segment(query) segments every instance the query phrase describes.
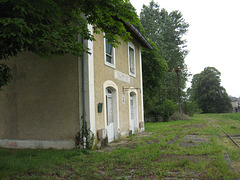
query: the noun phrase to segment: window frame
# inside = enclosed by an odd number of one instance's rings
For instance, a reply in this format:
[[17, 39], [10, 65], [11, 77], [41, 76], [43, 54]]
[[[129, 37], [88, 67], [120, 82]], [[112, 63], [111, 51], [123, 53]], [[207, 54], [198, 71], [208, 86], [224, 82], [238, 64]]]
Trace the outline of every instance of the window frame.
[[[132, 77], [136, 77], [136, 53], [134, 44], [131, 42], [129, 42], [128, 45], [128, 61], [129, 75], [134, 76]], [[134, 72], [132, 72], [131, 68], [132, 66], [131, 65], [132, 63], [130, 57], [130, 49], [134, 50], [133, 51], [133, 57], [132, 61], [133, 59], [133, 64]]]
[[116, 67], [115, 51], [115, 49], [114, 47], [112, 47], [112, 57], [111, 60], [112, 58], [112, 63], [108, 62], [106, 56], [108, 56], [107, 52], [106, 51], [106, 43], [107, 39], [105, 37], [104, 40], [104, 57], [105, 65], [109, 66], [110, 67], [115, 69]]

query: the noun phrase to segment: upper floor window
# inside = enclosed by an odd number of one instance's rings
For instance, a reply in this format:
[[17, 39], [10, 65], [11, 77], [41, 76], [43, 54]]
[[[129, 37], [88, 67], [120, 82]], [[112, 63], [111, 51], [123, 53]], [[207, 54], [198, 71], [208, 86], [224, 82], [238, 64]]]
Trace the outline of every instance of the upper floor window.
[[135, 53], [135, 45], [134, 47], [133, 43], [130, 42], [128, 45], [128, 51], [129, 67], [129, 74], [135, 77], [136, 75], [136, 68]]
[[113, 47], [112, 46], [109, 42], [108, 44], [108, 41], [105, 37], [104, 39], [104, 43], [105, 59], [105, 64], [111, 67], [115, 68], [115, 48]]

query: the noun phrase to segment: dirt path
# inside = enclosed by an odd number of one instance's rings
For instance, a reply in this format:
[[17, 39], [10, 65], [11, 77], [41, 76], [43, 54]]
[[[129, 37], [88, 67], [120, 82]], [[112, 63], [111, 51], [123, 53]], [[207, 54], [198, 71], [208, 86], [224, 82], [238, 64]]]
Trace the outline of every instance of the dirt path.
[[122, 140], [109, 143], [108, 146], [102, 148], [96, 151], [101, 152], [111, 152], [117, 148], [135, 148], [138, 141], [140, 139], [143, 137], [149, 136], [153, 134], [152, 132], [143, 132], [136, 135], [131, 136], [133, 137], [129, 137], [122, 139]]

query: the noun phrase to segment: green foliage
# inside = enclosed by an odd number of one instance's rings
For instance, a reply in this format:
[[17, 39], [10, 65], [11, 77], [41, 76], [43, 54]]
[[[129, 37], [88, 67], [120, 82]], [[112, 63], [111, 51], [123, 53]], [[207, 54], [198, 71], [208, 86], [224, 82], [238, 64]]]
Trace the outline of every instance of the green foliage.
[[188, 115], [193, 116], [193, 114], [198, 114], [202, 112], [201, 109], [199, 109], [197, 102], [192, 97], [191, 99], [190, 93], [191, 95], [190, 90], [189, 88], [186, 93], [183, 94], [182, 103], [182, 109], [183, 113]]
[[183, 35], [187, 32], [188, 25], [183, 18], [181, 12], [177, 11], [173, 11], [169, 13], [164, 9], [160, 9], [159, 5], [153, 1], [151, 1], [148, 7], [144, 5], [140, 15], [140, 20], [146, 32], [147, 37], [155, 42], [160, 50], [161, 55], [168, 64], [170, 68], [177, 68], [178, 66], [183, 64], [183, 59], [187, 52], [184, 48], [185, 48], [184, 44], [186, 43], [186, 40], [182, 40]]
[[11, 70], [8, 66], [4, 64], [0, 64], [0, 91], [2, 90], [1, 87], [7, 85], [8, 83], [12, 78]]
[[147, 116], [153, 113], [157, 115], [158, 111], [155, 107], [155, 109], [152, 108], [157, 106], [159, 102], [159, 89], [162, 85], [161, 82], [163, 74], [167, 69], [167, 65], [160, 56], [158, 48], [157, 48], [155, 43], [149, 41], [153, 48], [153, 50], [151, 50], [144, 48], [142, 50], [142, 57], [143, 61], [142, 64], [143, 80], [144, 106], [145, 116]]
[[83, 118], [82, 116], [81, 120], [82, 118], [82, 126], [81, 131], [77, 132], [77, 133], [75, 137], [75, 146], [76, 148], [85, 149], [92, 149], [94, 144], [94, 135], [92, 131], [87, 127], [87, 123], [86, 122]]
[[199, 107], [202, 111], [204, 113], [222, 113], [231, 112], [232, 108], [231, 101], [225, 89], [220, 85], [221, 81], [220, 78], [221, 74], [216, 68], [212, 67], [207, 67], [199, 74], [194, 75], [192, 81], [192, 86], [190, 91], [191, 95], [191, 98], [196, 101]]
[[[178, 89], [177, 76], [173, 69], [181, 68], [180, 77], [181, 75], [181, 88], [184, 89], [186, 80], [188, 75], [186, 70], [186, 66], [184, 63], [184, 59], [187, 54], [187, 50], [185, 50], [185, 46], [186, 40], [183, 39], [183, 35], [186, 34], [189, 25], [185, 21], [179, 11], [173, 11], [169, 13], [164, 9], [160, 9], [159, 5], [152, 0], [148, 6], [144, 5], [143, 6], [140, 16], [140, 20], [144, 29], [145, 29], [146, 33], [145, 35], [154, 42], [159, 50], [158, 52], [160, 56], [167, 63], [169, 71], [165, 71], [161, 76], [161, 85], [158, 86], [157, 98], [151, 101], [157, 101], [148, 106], [149, 110], [156, 106], [156, 103], [160, 105], [164, 102], [165, 98], [178, 103]], [[151, 86], [152, 81], [147, 85]], [[144, 73], [143, 76], [144, 79]]]
[[87, 129], [84, 135], [83, 131], [79, 131], [76, 135], [75, 138], [75, 142], [76, 148], [87, 149], [91, 149], [93, 148], [94, 140], [94, 135], [90, 129]]
[[[113, 46], [120, 44], [120, 38], [127, 42], [131, 38], [130, 33], [126, 30], [123, 22], [128, 22], [131, 24], [140, 22], [135, 11], [129, 0], [113, 0], [109, 1], [103, 0], [23, 0], [1, 0], [0, 3], [0, 59], [7, 59], [12, 56], [17, 56], [20, 52], [29, 51], [35, 53], [44, 58], [56, 55], [72, 54], [77, 56], [81, 56], [83, 52], [87, 52], [88, 50], [82, 43], [80, 37], [87, 40], [94, 40], [94, 38], [87, 28], [88, 24], [92, 24], [94, 29], [94, 33], [98, 33], [101, 31], [106, 32], [106, 37]], [[1, 85], [7, 85], [5, 83]]]
[[160, 109], [160, 114], [164, 121], [167, 122], [169, 120], [170, 116], [171, 116], [175, 113], [173, 112], [176, 112], [178, 108], [178, 105], [174, 102], [170, 100], [165, 100], [161, 105], [159, 111]]
[[183, 113], [188, 115], [193, 116], [193, 114], [200, 113], [201, 113], [201, 110], [199, 109], [196, 101], [186, 100], [185, 99], [182, 103], [182, 107]]
[[173, 11], [169, 13], [164, 9], [160, 9], [159, 5], [153, 1], [151, 1], [148, 7], [144, 5], [140, 15], [140, 20], [146, 32], [147, 37], [155, 42], [160, 50], [160, 54], [167, 63], [170, 69], [181, 67], [179, 68], [184, 68], [184, 58], [187, 54], [187, 50], [185, 50], [185, 46], [186, 40], [182, 39], [184, 34], [187, 32], [189, 25], [185, 21], [182, 16], [181, 12], [177, 11]]
[[102, 0], [50, 0], [22, 0], [18, 1], [14, 0], [2, 0], [0, 3], [1, 7], [0, 12], [1, 15], [0, 22], [1, 31], [0, 36], [0, 59], [6, 59], [10, 56], [16, 56], [19, 52], [26, 51], [30, 51], [44, 57], [48, 57], [54, 55], [62, 55], [68, 53], [73, 54], [77, 56], [81, 56], [81, 53], [87, 50], [77, 39], [76, 35], [80, 35], [87, 40], [93, 40], [94, 38], [88, 30], [87, 23], [94, 25], [94, 32], [98, 34], [100, 30], [106, 32], [108, 40], [115, 45], [119, 44], [119, 37], [126, 41], [130, 38], [130, 34], [126, 30], [122, 21], [133, 23], [138, 21], [137, 15], [129, 1], [119, 0], [108, 1]]
[[175, 121], [184, 120], [188, 120], [191, 118], [189, 116], [183, 113], [181, 113], [178, 111], [177, 111], [172, 115], [171, 116], [169, 119], [169, 121]]

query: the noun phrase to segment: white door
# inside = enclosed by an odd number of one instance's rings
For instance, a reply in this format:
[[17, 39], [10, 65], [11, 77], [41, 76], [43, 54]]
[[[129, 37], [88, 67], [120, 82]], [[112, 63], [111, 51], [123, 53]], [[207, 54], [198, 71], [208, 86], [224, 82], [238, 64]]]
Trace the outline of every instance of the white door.
[[135, 126], [134, 128], [135, 120], [135, 113], [134, 100], [134, 96], [131, 92], [130, 97], [130, 129], [132, 132], [132, 134], [134, 134]]
[[110, 142], [114, 141], [114, 126], [113, 121], [114, 123], [113, 118], [113, 98], [112, 91], [108, 89], [107, 88], [106, 97], [106, 109], [107, 125], [107, 130], [108, 138], [108, 142]]

